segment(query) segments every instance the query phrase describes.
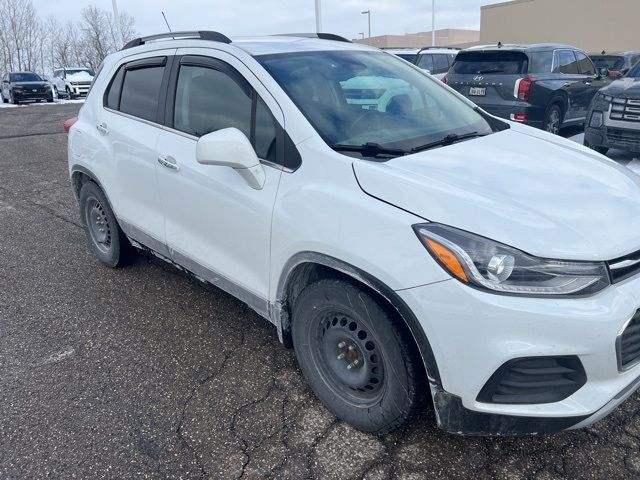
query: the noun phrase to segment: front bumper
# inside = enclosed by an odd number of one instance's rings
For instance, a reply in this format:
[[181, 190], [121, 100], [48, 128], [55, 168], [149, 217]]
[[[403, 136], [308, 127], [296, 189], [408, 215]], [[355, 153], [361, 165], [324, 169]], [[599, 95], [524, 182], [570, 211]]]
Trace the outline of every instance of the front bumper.
[[640, 125], [638, 122], [624, 126], [628, 128], [609, 127], [605, 126], [598, 128], [589, 127], [585, 128], [585, 142], [589, 145], [595, 147], [602, 147], [627, 151], [634, 153], [640, 153]]
[[35, 92], [28, 90], [13, 90], [13, 98], [19, 102], [30, 101], [53, 100], [53, 93], [51, 90], [47, 91], [39, 91]]
[[[439, 426], [453, 433], [488, 435], [547, 433], [584, 426], [605, 416], [637, 388], [640, 375], [640, 364], [619, 373], [616, 349], [616, 339], [625, 325], [640, 307], [640, 277], [633, 277], [590, 297], [570, 299], [545, 299], [497, 295], [473, 289], [453, 280], [397, 292], [419, 320], [430, 342], [439, 371], [441, 384], [431, 383]], [[482, 388], [501, 365], [514, 358], [577, 355], [586, 371], [587, 383], [563, 401], [539, 404], [501, 404], [479, 402], [477, 398]]]

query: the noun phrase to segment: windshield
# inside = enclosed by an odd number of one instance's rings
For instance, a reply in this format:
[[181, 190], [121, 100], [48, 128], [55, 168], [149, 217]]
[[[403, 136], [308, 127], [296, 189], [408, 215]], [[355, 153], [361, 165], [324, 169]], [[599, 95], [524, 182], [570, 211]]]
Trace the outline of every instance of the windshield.
[[9, 74], [11, 82], [27, 82], [42, 81], [42, 78], [38, 75], [34, 73], [26, 72], [28, 73], [13, 73]]
[[471, 51], [469, 52], [462, 52], [458, 54], [452, 67], [449, 73], [456, 74], [489, 74], [493, 73], [500, 74], [521, 74], [527, 72], [528, 64], [528, 59], [527, 55], [521, 52], [509, 51], [490, 51], [486, 52], [478, 51]]
[[624, 57], [620, 56], [591, 56], [591, 58], [597, 68], [606, 68], [609, 70], [619, 70], [623, 69], [625, 65], [625, 61]]
[[626, 76], [628, 77], [635, 78], [640, 78], [640, 62], [639, 62], [630, 70]]
[[67, 76], [75, 75], [80, 74], [87, 74], [90, 76], [94, 76], [94, 71], [91, 69], [66, 69], [65, 71]]
[[[368, 146], [369, 150], [357, 152], [363, 156], [375, 156], [380, 147], [396, 150], [396, 156], [449, 136], [482, 135], [493, 133], [489, 121], [471, 105], [458, 98], [437, 81], [395, 57], [381, 52], [347, 51], [328, 51], [279, 54], [258, 56], [258, 60], [280, 85], [327, 143], [331, 146]], [[371, 143], [377, 148], [369, 148]]]

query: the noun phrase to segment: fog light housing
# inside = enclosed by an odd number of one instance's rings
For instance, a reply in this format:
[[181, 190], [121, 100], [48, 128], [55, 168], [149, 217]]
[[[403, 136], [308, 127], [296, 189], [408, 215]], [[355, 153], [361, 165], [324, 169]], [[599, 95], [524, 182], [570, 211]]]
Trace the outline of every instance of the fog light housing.
[[598, 128], [602, 127], [604, 118], [603, 113], [603, 112], [598, 111], [594, 111], [592, 114], [590, 122], [590, 127], [597, 128]]
[[498, 369], [487, 382], [477, 397], [477, 401], [485, 403], [502, 404], [538, 404], [553, 403], [564, 400], [580, 389], [585, 384], [587, 379], [585, 370], [578, 356], [553, 356], [551, 357], [530, 357], [514, 359], [507, 362]]

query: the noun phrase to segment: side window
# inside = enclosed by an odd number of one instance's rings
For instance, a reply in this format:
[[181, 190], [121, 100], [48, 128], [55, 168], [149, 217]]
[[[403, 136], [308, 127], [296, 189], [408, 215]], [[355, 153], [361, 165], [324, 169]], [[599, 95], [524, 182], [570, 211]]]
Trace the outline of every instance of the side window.
[[580, 52], [575, 52], [578, 62], [580, 73], [587, 75], [596, 75], [596, 70], [591, 61], [584, 53]]
[[446, 54], [438, 54], [433, 56], [434, 68], [431, 72], [435, 74], [447, 73], [449, 69], [449, 63]]
[[250, 138], [251, 128], [251, 111], [252, 101], [248, 92], [226, 73], [209, 67], [182, 65], [180, 69], [177, 83], [174, 114], [174, 128], [189, 134], [199, 137], [211, 132], [226, 128], [233, 127], [237, 128]]
[[155, 122], [158, 108], [162, 80], [165, 66], [152, 66], [142, 67], [125, 70], [120, 97], [120, 111], [140, 118]]
[[554, 66], [553, 73], [570, 74], [579, 74], [578, 65], [573, 51], [569, 50], [557, 50], [554, 54]]
[[120, 102], [120, 97], [125, 69], [125, 64], [118, 69], [118, 70], [111, 81], [105, 95], [104, 106], [111, 109], [115, 110], [119, 110]]
[[551, 73], [553, 68], [554, 60], [554, 55], [553, 51], [541, 51], [537, 52], [534, 52], [528, 55], [530, 59], [529, 66], [529, 73], [536, 73], [540, 74], [545, 73]]
[[640, 62], [640, 55], [632, 58], [630, 64], [631, 62], [631, 67], [635, 66], [636, 64]]
[[423, 69], [428, 70], [433, 73], [433, 67], [434, 69], [432, 55], [426, 54], [421, 54], [418, 61], [417, 66]]
[[453, 65], [454, 62], [456, 57], [456, 54], [449, 54], [448, 57], [449, 66]]
[[276, 143], [277, 135], [276, 122], [274, 118], [263, 100], [257, 97], [255, 120], [255, 138], [254, 142], [257, 155], [259, 158], [276, 163]]

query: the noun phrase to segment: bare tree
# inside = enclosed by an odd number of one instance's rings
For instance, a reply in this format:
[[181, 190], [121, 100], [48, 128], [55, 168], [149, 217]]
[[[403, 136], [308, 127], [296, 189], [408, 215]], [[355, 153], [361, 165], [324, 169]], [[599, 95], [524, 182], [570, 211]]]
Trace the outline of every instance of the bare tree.
[[96, 68], [107, 55], [120, 49], [124, 43], [135, 36], [135, 20], [123, 11], [119, 16], [121, 39], [113, 16], [108, 10], [104, 10], [92, 5], [85, 8], [82, 12], [82, 20], [76, 23], [69, 22], [61, 24], [52, 16], [43, 21], [39, 18], [31, 0], [0, 0], [0, 74], [10, 71], [21, 70], [28, 70], [47, 73], [56, 68], [73, 65]]

